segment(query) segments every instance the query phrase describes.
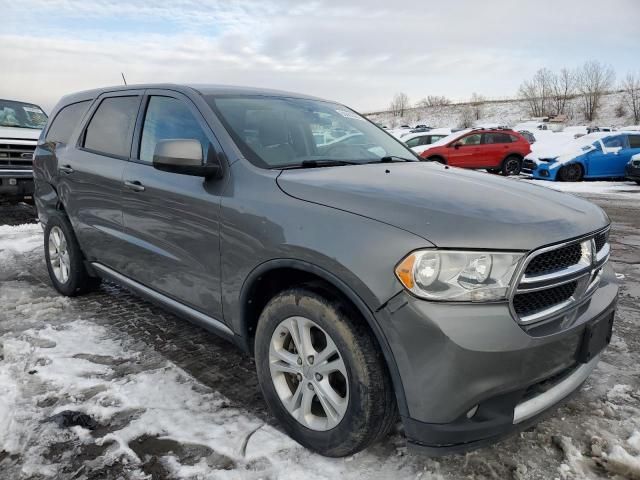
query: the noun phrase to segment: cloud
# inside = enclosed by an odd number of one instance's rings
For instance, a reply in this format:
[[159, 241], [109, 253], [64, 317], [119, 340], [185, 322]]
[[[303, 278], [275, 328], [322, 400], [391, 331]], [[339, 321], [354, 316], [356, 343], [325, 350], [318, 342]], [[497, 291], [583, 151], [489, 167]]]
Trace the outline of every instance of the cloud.
[[633, 20], [640, 12], [640, 4], [632, 0], [613, 0], [607, 9], [586, 8], [586, 2], [577, 0], [525, 2], [498, 0], [488, 3], [461, 1], [436, 4], [414, 0], [399, 3], [379, 0], [298, 2], [293, 0], [253, 1], [158, 0], [154, 2], [102, 0], [29, 0], [0, 2], [4, 18], [0, 41], [0, 61], [3, 66], [0, 96], [29, 100], [50, 108], [61, 95], [77, 90], [119, 83], [121, 70], [125, 72], [130, 83], [165, 82], [228, 83], [294, 90], [342, 101], [364, 111], [384, 107], [395, 92], [405, 90], [414, 101], [431, 93], [464, 99], [474, 91], [493, 97], [513, 95], [521, 81], [540, 67], [573, 66], [591, 57], [610, 63], [623, 72], [637, 68], [637, 46], [640, 36]]

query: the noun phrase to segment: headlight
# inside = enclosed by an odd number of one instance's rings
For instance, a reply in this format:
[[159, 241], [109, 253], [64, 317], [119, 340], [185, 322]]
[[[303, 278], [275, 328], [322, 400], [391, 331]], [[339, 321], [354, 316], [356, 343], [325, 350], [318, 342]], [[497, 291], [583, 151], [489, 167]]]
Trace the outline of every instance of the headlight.
[[415, 295], [428, 300], [449, 301], [469, 301], [474, 302], [493, 301], [506, 299], [510, 284], [523, 254], [519, 253], [425, 250], [421, 250], [412, 253], [402, 260], [395, 269], [396, 276], [405, 287]]

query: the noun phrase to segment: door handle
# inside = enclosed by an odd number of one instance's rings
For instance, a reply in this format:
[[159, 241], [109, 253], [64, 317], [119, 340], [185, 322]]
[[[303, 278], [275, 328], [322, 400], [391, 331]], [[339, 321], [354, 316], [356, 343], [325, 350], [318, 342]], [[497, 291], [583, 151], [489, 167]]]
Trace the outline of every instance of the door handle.
[[142, 192], [146, 189], [145, 188], [139, 181], [135, 180], [136, 181], [130, 180], [126, 180], [124, 183], [125, 187], [133, 191], [138, 192]]
[[70, 174], [74, 172], [74, 169], [69, 165], [62, 165], [58, 167], [58, 170], [62, 173], [66, 174]]

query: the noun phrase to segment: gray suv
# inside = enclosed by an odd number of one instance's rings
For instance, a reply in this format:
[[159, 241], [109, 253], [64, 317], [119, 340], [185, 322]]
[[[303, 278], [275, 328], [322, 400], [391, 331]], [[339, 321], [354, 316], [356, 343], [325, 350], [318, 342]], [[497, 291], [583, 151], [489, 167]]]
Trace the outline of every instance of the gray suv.
[[308, 96], [258, 89], [217, 86], [148, 85], [87, 91], [62, 98], [38, 144], [34, 162], [38, 216], [45, 228], [45, 258], [53, 286], [64, 295], [75, 296], [95, 288], [102, 279], [115, 282], [228, 339], [253, 356], [264, 399], [285, 430], [302, 445], [328, 456], [349, 455], [384, 437], [400, 417], [409, 442], [435, 454], [474, 448], [535, 422], [543, 412], [563, 400], [586, 380], [610, 339], [619, 287], [609, 263], [608, 218], [601, 209], [582, 199], [521, 182], [420, 161], [406, 146], [346, 106]]

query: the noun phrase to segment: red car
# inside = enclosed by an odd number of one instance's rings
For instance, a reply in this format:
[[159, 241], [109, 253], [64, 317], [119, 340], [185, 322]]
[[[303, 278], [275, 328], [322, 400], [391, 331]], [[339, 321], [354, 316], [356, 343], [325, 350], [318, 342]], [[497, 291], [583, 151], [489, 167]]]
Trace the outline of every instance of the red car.
[[520, 173], [522, 166], [523, 158], [531, 151], [529, 142], [519, 133], [509, 129], [487, 129], [477, 128], [457, 132], [431, 145], [419, 155], [423, 158], [429, 160], [433, 160], [456, 167], [475, 169], [486, 169], [492, 173], [501, 173], [505, 175], [516, 175]]

